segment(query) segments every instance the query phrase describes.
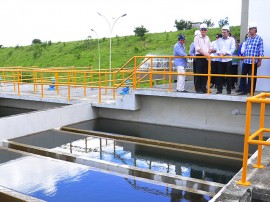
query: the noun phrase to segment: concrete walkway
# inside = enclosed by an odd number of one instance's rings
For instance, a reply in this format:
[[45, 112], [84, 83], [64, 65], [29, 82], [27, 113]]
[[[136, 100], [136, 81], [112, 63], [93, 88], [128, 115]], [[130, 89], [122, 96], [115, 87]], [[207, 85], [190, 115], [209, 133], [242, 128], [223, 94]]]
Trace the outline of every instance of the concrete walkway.
[[[99, 101], [98, 94], [98, 89], [90, 88], [86, 88], [86, 97], [84, 97], [84, 87], [70, 87], [70, 100], [68, 100], [68, 88], [65, 86], [59, 86], [59, 94], [57, 94], [56, 90], [49, 90], [49, 85], [44, 85], [44, 94], [43, 98], [40, 85], [35, 93], [34, 90], [34, 86], [30, 84], [20, 84], [20, 95], [18, 95], [18, 88], [17, 84], [15, 92], [13, 84], [0, 85], [0, 98], [23, 99], [37, 101], [52, 102], [59, 103], [72, 104], [80, 102], [96, 103]], [[111, 90], [102, 90], [102, 102], [110, 103], [115, 101], [113, 98]], [[119, 92], [120, 90], [119, 88], [116, 98], [122, 97]]]
[[253, 154], [253, 156], [249, 159], [248, 170], [247, 181], [251, 182], [251, 186], [241, 186], [236, 183], [237, 181], [241, 180], [242, 174], [242, 170], [238, 172], [226, 186], [210, 201], [221, 202], [235, 202], [242, 201], [240, 202], [263, 201], [270, 201], [270, 163], [269, 159], [270, 153], [270, 147], [264, 147], [263, 151], [262, 164], [266, 167], [263, 169], [253, 168], [252, 164], [256, 164], [257, 160], [257, 152]]
[[[99, 93], [97, 88], [86, 88], [86, 97], [84, 97], [84, 87], [70, 87], [70, 100], [68, 100], [68, 88], [65, 86], [59, 86], [59, 94], [57, 94], [56, 90], [49, 90], [49, 85], [44, 85], [44, 95], [42, 99], [42, 95], [41, 86], [39, 85], [37, 90], [35, 93], [33, 84], [20, 84], [20, 97], [18, 94], [18, 85], [15, 85], [15, 92], [13, 83], [8, 83], [6, 84], [1, 84], [0, 89], [0, 97], [5, 98], [22, 99], [40, 101], [61, 103], [72, 104], [80, 102], [85, 102], [94, 103], [98, 105], [99, 101]], [[231, 101], [241, 101], [245, 102], [246, 98], [249, 95], [239, 96], [233, 89], [231, 95], [226, 95], [226, 89], [223, 90], [223, 94], [216, 95], [216, 89], [214, 88], [211, 89], [211, 94], [198, 94], [194, 91], [193, 86], [193, 81], [186, 81], [186, 88], [189, 92], [187, 93], [176, 92], [176, 83], [172, 83], [172, 92], [168, 92], [168, 85], [159, 85], [152, 88], [141, 89], [137, 90], [130, 90], [132, 95], [132, 91], [136, 94], [145, 94], [158, 96], [179, 97], [191, 98], [208, 99], [213, 99]], [[112, 90], [108, 90], [102, 89], [101, 102], [107, 104], [111, 104], [115, 102], [113, 98]], [[120, 87], [116, 92], [116, 99], [123, 99], [124, 96], [120, 94], [122, 89]]]

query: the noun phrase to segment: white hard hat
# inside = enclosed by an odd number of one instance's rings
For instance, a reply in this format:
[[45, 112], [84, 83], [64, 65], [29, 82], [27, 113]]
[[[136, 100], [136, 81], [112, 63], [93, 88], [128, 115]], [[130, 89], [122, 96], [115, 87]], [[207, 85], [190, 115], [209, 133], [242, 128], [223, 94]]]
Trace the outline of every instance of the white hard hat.
[[222, 30], [226, 30], [230, 31], [230, 29], [228, 25], [224, 25], [222, 28]]
[[200, 25], [200, 29], [208, 29], [207, 25], [204, 23]]
[[198, 31], [197, 29], [194, 33], [195, 37], [196, 36], [201, 33], [200, 32], [199, 29]]
[[251, 22], [250, 24], [249, 22], [248, 28], [257, 28], [257, 24], [255, 22]]

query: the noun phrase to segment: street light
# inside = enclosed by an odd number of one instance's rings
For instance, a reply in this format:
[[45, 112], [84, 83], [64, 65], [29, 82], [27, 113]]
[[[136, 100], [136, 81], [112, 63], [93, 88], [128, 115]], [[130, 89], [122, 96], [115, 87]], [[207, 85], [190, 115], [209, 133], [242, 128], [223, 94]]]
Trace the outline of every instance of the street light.
[[96, 34], [98, 42], [98, 51], [99, 65], [99, 72], [100, 70], [100, 50], [99, 37], [97, 33], [94, 29], [91, 29], [91, 31], [92, 31]]
[[[111, 40], [113, 29], [116, 23], [121, 17], [124, 17], [128, 14], [124, 14], [118, 17], [114, 22], [112, 26], [111, 25], [107, 18], [103, 15], [101, 13], [97, 12], [97, 14], [104, 18], [106, 21], [109, 27], [110, 33], [110, 51], [109, 56], [110, 54], [109, 61], [109, 69], [111, 73], [111, 67], [112, 60], [111, 47], [112, 45]], [[111, 87], [111, 74], [109, 75], [110, 85]]]

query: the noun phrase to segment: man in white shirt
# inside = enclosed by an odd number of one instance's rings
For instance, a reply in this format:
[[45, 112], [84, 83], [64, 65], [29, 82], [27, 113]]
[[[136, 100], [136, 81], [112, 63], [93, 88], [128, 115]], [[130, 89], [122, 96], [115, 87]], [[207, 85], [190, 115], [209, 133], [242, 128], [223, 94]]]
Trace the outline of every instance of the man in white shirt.
[[[222, 37], [222, 35], [220, 34], [216, 34], [216, 40], [214, 40], [211, 44], [211, 54], [209, 55], [213, 56], [217, 56], [216, 51], [217, 47], [217, 43], [218, 39]], [[219, 58], [215, 58], [211, 59], [211, 74], [218, 74], [218, 64]], [[211, 79], [210, 84], [211, 82], [211, 88], [215, 86], [216, 88], [217, 86], [217, 77], [212, 76]]]
[[[191, 56], [195, 56], [196, 54], [196, 52], [194, 44], [194, 39], [190, 46], [190, 48], [189, 55]], [[193, 58], [193, 73], [196, 73], [196, 58]], [[194, 33], [194, 35], [195, 37], [200, 34], [200, 30], [196, 30]], [[194, 87], [196, 83], [195, 80], [196, 82], [196, 77], [198, 76], [194, 76]]]
[[[229, 36], [230, 32], [230, 27], [226, 25], [222, 27], [222, 38], [219, 38], [217, 42], [217, 52], [216, 50], [217, 55], [222, 56], [232, 56], [235, 50], [235, 39]], [[218, 64], [218, 74], [226, 74], [231, 75], [233, 74], [232, 63], [232, 58], [220, 58]], [[217, 94], [222, 94], [224, 76], [220, 76], [222, 77], [217, 77]], [[227, 94], [231, 94], [232, 81], [232, 77], [228, 77], [226, 78], [227, 82]]]

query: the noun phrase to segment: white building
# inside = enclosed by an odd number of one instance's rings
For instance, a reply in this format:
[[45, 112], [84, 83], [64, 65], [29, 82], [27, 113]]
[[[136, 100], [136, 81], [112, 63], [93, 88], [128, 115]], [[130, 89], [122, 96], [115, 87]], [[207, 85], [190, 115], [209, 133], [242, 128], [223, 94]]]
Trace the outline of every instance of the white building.
[[[245, 36], [248, 31], [248, 25], [251, 21], [256, 23], [258, 27], [257, 26], [258, 31], [257, 34], [263, 38], [264, 46], [264, 54], [267, 58], [268, 57], [270, 56], [270, 39], [269, 32], [270, 30], [268, 24], [268, 14], [270, 5], [270, 1], [268, 0], [242, 0], [242, 4], [241, 27], [241, 41], [243, 41]], [[257, 75], [260, 76], [270, 76], [270, 59], [264, 59], [262, 62], [262, 66], [258, 68], [258, 72]], [[264, 79], [260, 78], [257, 80], [256, 91], [270, 91], [270, 79]]]

